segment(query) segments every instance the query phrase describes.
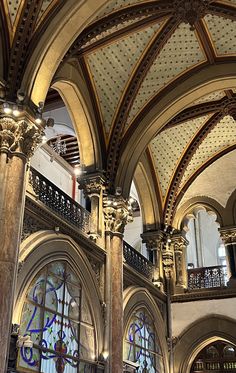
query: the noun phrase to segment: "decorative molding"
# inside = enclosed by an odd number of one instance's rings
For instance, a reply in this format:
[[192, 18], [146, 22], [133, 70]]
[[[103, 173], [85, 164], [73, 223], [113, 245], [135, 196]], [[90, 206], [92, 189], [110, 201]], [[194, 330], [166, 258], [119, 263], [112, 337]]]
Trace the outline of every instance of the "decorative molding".
[[23, 221], [23, 226], [21, 236], [21, 242], [27, 238], [32, 234], [39, 231], [40, 230], [48, 230], [49, 228], [48, 226], [44, 225], [35, 219], [31, 216], [25, 213]]
[[0, 151], [9, 154], [14, 152], [14, 153], [30, 158], [33, 154], [37, 146], [41, 143], [41, 139], [43, 134], [43, 128], [25, 119], [17, 121], [10, 117], [0, 117]]

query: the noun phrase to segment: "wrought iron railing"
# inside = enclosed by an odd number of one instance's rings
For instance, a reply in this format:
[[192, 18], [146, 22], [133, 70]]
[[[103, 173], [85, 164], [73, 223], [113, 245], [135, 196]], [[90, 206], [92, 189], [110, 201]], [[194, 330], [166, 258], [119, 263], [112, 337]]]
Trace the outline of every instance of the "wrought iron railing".
[[38, 198], [42, 202], [48, 207], [69, 222], [76, 226], [84, 232], [88, 233], [90, 229], [90, 213], [55, 185], [42, 175], [31, 167], [30, 172], [29, 182]]
[[152, 280], [153, 274], [153, 266], [152, 262], [151, 262], [126, 242], [124, 240], [123, 251], [124, 258], [127, 264], [146, 277], [151, 280]]
[[227, 283], [227, 270], [226, 266], [214, 266], [210, 267], [198, 268], [188, 269], [188, 288], [190, 289], [211, 288], [219, 288], [226, 287]]

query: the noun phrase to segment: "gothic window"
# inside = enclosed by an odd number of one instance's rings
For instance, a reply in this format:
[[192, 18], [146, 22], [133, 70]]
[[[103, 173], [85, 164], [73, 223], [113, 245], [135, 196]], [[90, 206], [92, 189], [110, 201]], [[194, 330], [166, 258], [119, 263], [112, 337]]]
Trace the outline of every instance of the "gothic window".
[[214, 373], [220, 373], [227, 372], [236, 373], [236, 364], [235, 347], [222, 341], [217, 341], [205, 347], [197, 356], [193, 364], [191, 369], [191, 373], [206, 373], [210, 372]]
[[161, 350], [160, 346], [155, 329], [153, 321], [149, 314], [145, 308], [140, 308], [134, 312], [129, 322], [125, 337], [124, 348], [124, 359], [130, 361], [138, 363], [139, 367], [137, 371], [139, 373], [164, 373], [163, 359]]
[[21, 371], [47, 373], [80, 373], [84, 372], [89, 373], [95, 372], [92, 362], [95, 357], [95, 334], [93, 321], [89, 306], [84, 289], [79, 279], [66, 262], [53, 262], [41, 271], [33, 280], [28, 290], [22, 313], [20, 331], [20, 336], [30, 336], [33, 343], [33, 348], [21, 347], [19, 352], [18, 363], [18, 370]]

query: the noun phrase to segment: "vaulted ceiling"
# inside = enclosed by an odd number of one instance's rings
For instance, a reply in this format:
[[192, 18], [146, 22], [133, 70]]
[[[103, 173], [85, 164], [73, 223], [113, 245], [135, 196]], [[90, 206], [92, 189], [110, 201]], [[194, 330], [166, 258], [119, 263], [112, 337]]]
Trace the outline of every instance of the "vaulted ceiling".
[[[84, 29], [70, 47], [61, 63], [70, 62], [82, 70], [97, 121], [96, 125], [101, 129], [100, 135], [105, 162], [104, 167], [112, 191], [118, 166], [121, 159], [121, 150], [150, 110], [159, 104], [160, 100], [169, 92], [177, 90], [179, 85], [198, 72], [209, 66], [236, 61], [236, 0], [109, 0]], [[152, 172], [152, 181], [155, 185], [161, 206], [163, 222], [171, 224], [176, 207], [189, 186], [203, 170], [222, 156], [236, 148], [236, 129], [235, 125], [236, 111], [236, 87], [232, 85], [227, 90], [221, 89], [202, 97], [196, 97], [191, 105], [186, 106], [159, 131], [157, 131], [146, 150]], [[3, 0], [4, 8], [4, 15], [8, 28], [9, 42], [12, 46], [6, 80], [15, 82], [11, 90], [16, 86], [28, 55], [21, 59], [24, 50], [18, 48], [18, 39], [24, 34], [23, 40], [30, 50], [51, 21], [56, 11], [63, 7], [63, 1], [57, 0], [34, 1], [34, 10], [29, 5], [31, 1]], [[28, 24], [30, 16], [32, 25], [25, 32], [24, 22]], [[10, 66], [18, 59], [18, 71]]]

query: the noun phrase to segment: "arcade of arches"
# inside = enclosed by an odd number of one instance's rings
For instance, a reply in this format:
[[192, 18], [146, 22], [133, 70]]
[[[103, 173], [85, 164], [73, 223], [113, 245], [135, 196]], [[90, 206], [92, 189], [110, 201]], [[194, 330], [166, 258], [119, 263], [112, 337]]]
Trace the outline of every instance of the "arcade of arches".
[[0, 373], [83, 373], [119, 373], [124, 372], [177, 373], [236, 372], [236, 122], [236, 0], [1, 0], [0, 5], [0, 337]]

